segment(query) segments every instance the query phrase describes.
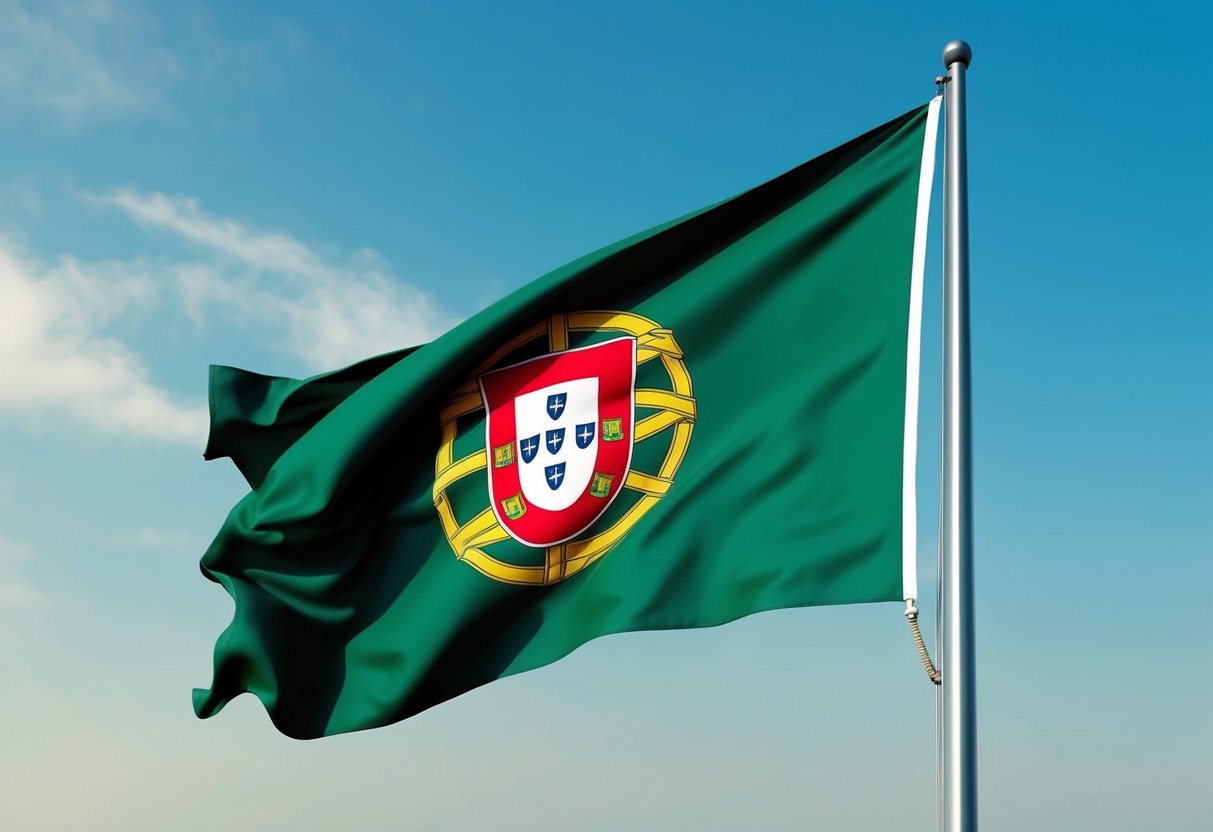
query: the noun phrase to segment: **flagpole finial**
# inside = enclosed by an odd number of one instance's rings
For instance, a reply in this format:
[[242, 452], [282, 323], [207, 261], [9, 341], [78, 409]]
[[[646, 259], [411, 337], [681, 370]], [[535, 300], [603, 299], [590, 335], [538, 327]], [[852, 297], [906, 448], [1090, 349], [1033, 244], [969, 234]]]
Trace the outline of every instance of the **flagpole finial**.
[[972, 49], [970, 45], [963, 40], [957, 39], [949, 42], [944, 48], [942, 55], [943, 63], [946, 68], [950, 68], [953, 64], [958, 62], [963, 64], [967, 69], [970, 64], [972, 57]]

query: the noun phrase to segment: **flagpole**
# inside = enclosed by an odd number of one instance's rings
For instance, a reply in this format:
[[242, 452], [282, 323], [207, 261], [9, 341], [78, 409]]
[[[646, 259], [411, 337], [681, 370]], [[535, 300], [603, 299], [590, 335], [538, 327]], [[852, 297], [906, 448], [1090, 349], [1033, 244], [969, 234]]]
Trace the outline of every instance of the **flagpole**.
[[940, 651], [942, 683], [941, 746], [942, 832], [977, 832], [976, 744], [971, 495], [970, 367], [967, 165], [965, 110], [965, 77], [973, 52], [965, 41], [954, 40], [944, 47], [943, 61], [948, 73], [944, 99], [946, 118], [944, 179], [944, 296], [945, 332], [944, 357], [943, 448]]

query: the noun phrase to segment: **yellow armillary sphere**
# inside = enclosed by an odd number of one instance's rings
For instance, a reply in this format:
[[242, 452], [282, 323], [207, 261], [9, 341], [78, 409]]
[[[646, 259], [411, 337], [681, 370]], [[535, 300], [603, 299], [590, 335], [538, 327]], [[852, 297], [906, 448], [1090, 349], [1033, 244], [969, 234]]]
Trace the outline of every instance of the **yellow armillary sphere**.
[[[673, 333], [651, 320], [629, 312], [587, 311], [552, 316], [513, 337], [478, 367], [440, 413], [441, 440], [436, 459], [433, 498], [445, 534], [457, 558], [491, 579], [511, 584], [542, 586], [565, 580], [603, 556], [668, 492], [688, 449], [696, 417], [691, 378]], [[520, 456], [529, 463], [536, 451], [515, 441], [490, 448], [485, 427], [488, 410], [482, 378], [507, 367], [522, 354], [541, 355], [532, 361], [551, 361], [592, 349], [596, 343], [615, 350], [634, 349], [634, 369], [630, 352], [623, 353], [631, 380], [634, 409], [623, 421], [624, 437], [630, 440], [624, 473], [618, 477], [597, 472], [579, 499], [586, 504], [610, 494], [589, 526], [571, 537], [545, 546], [532, 545], [510, 528], [510, 520], [532, 510], [532, 518], [543, 511], [521, 493], [495, 501], [491, 482], [496, 468], [521, 466]], [[616, 450], [609, 444], [620, 437], [620, 419], [602, 419], [600, 436], [597, 424], [578, 426], [584, 431], [575, 443], [581, 449], [593, 442], [604, 449]], [[549, 404], [563, 409], [565, 398], [548, 397]]]

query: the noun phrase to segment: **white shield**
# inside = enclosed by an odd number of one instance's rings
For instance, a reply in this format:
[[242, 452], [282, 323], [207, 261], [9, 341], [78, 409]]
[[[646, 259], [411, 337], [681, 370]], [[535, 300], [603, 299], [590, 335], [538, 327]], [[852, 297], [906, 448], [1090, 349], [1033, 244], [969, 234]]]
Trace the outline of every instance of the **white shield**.
[[[516, 397], [514, 403], [517, 436], [520, 486], [525, 497], [530, 504], [549, 511], [561, 511], [571, 506], [585, 491], [593, 475], [597, 454], [599, 378], [591, 377], [572, 380], [536, 390]], [[596, 438], [582, 449], [575, 439], [577, 427], [590, 424]], [[533, 455], [523, 453], [521, 443], [538, 436], [538, 452]], [[549, 406], [551, 398], [564, 394], [563, 406], [555, 410]], [[562, 436], [556, 451], [547, 439]], [[559, 477], [552, 476], [562, 463]]]

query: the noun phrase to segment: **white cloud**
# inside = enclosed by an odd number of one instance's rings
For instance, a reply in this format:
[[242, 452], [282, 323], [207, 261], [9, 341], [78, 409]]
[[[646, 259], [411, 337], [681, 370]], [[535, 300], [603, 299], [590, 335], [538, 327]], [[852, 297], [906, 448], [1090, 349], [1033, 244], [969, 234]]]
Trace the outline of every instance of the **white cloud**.
[[16, 414], [31, 424], [41, 424], [48, 414], [67, 414], [73, 422], [106, 434], [133, 434], [145, 437], [202, 444], [206, 435], [207, 415], [204, 407], [184, 405], [150, 382], [143, 361], [124, 344], [103, 334], [103, 327], [119, 316], [146, 310], [157, 300], [157, 286], [142, 264], [111, 262], [89, 265], [67, 256], [50, 268], [19, 254], [9, 242], [0, 241], [0, 354], [0, 413]]
[[69, 123], [109, 120], [163, 107], [163, 90], [183, 75], [174, 54], [159, 45], [154, 21], [134, 7], [100, 0], [64, 0], [34, 4], [15, 0], [0, 0], [0, 95], [10, 109], [36, 109], [54, 112]]
[[455, 319], [437, 308], [428, 294], [393, 277], [389, 266], [374, 251], [363, 249], [340, 263], [323, 256], [308, 245], [284, 233], [259, 229], [244, 223], [206, 213], [194, 198], [136, 191], [128, 188], [100, 195], [82, 194], [88, 202], [118, 208], [144, 227], [166, 231], [216, 256], [214, 262], [179, 264], [174, 267], [185, 311], [200, 326], [210, 310], [219, 310], [227, 320], [240, 320], [271, 330], [286, 331], [280, 345], [317, 369], [326, 369], [380, 353], [433, 339], [455, 323]]
[[308, 247], [283, 233], [257, 232], [231, 219], [206, 215], [196, 199], [182, 196], [167, 196], [158, 192], [142, 193], [129, 189], [121, 189], [106, 195], [85, 195], [90, 202], [118, 207], [142, 225], [169, 230], [183, 237], [259, 269], [313, 278], [323, 275], [328, 269]]
[[[4, 111], [24, 118], [31, 112], [49, 113], [71, 127], [149, 115], [169, 117], [171, 95], [186, 85], [215, 85], [226, 102], [233, 88], [272, 88], [290, 76], [289, 64], [303, 54], [307, 38], [303, 32], [284, 19], [272, 20], [253, 39], [244, 39], [222, 29], [211, 11], [195, 4], [167, 12], [168, 4], [153, 5], [145, 0], [0, 0], [0, 100]], [[157, 13], [177, 19], [166, 25]]]
[[12, 605], [27, 605], [41, 602], [43, 596], [22, 579], [19, 569], [20, 563], [33, 557], [33, 547], [26, 542], [13, 540], [0, 537], [0, 607]]
[[329, 369], [373, 355], [432, 339], [455, 321], [435, 307], [427, 294], [394, 278], [388, 265], [369, 249], [340, 260], [325, 256], [293, 237], [204, 212], [195, 200], [127, 189], [104, 195], [80, 195], [86, 202], [118, 209], [146, 228], [164, 231], [202, 252], [189, 259], [163, 257], [87, 262], [68, 255], [48, 264], [0, 236], [0, 418], [37, 428], [67, 422], [103, 435], [132, 436], [203, 445], [209, 418], [201, 402], [182, 401], [153, 380], [146, 360], [114, 331], [139, 333], [142, 323], [171, 327], [174, 318], [186, 317], [203, 333], [213, 324], [221, 324], [227, 336], [242, 331], [249, 341], [284, 351], [316, 370]]

